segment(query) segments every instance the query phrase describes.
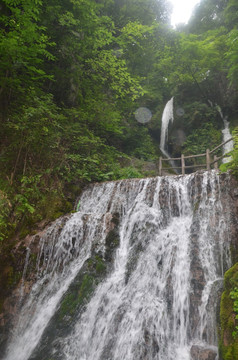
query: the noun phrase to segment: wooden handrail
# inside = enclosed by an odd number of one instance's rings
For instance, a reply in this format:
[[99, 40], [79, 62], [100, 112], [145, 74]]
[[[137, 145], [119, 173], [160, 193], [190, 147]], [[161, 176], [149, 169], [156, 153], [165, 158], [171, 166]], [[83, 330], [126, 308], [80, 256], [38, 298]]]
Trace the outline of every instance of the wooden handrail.
[[[201, 168], [199, 167], [203, 168], [201, 167], [205, 168], [206, 166], [206, 164], [197, 164], [199, 165], [185, 166], [186, 169], [193, 168]], [[166, 170], [181, 169], [182, 169], [181, 165], [180, 167], [166, 167]]]
[[202, 157], [206, 156], [206, 153], [202, 153], [204, 154], [192, 155], [188, 156], [184, 156], [185, 159], [195, 158]]
[[181, 160], [181, 157], [177, 158], [162, 158], [163, 161], [175, 161], [178, 160], [176, 161]]
[[211, 162], [211, 165], [215, 164], [215, 162], [217, 162], [225, 157], [230, 156], [227, 154], [225, 154], [219, 157], [216, 157], [216, 161], [215, 158], [213, 162]]
[[211, 154], [217, 150], [221, 147], [225, 145], [227, 143], [233, 140], [233, 137], [231, 137], [231, 138], [224, 142], [219, 145], [212, 150], [211, 150], [210, 154], [211, 152]]
[[[159, 160], [159, 177], [160, 175], [161, 177], [163, 168], [162, 167], [162, 162], [165, 161], [181, 161], [181, 166], [166, 168], [167, 170], [172, 169], [181, 169], [182, 175], [184, 175], [186, 170], [186, 169], [193, 168], [206, 168], [208, 171], [211, 170], [211, 167], [213, 164], [215, 169], [218, 169], [218, 161], [227, 156], [227, 154], [221, 155], [223, 156], [217, 157], [215, 154], [213, 162], [211, 159], [211, 154], [212, 154], [217, 150], [229, 142], [233, 140], [233, 136], [231, 138], [224, 142], [219, 145], [212, 150], [206, 149], [206, 153], [194, 155], [186, 156], [183, 155], [185, 154], [181, 154], [181, 157], [177, 158], [164, 158], [160, 157]], [[206, 164], [191, 165], [187, 166], [185, 164], [185, 159], [188, 159], [197, 158], [200, 157], [206, 157]]]

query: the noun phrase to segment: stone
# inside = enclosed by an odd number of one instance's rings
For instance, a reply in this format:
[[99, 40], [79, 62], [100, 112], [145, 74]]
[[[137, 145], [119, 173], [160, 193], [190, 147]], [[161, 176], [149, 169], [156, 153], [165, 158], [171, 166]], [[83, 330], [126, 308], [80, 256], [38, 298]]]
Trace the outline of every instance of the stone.
[[197, 345], [193, 345], [190, 350], [191, 360], [216, 360], [217, 355], [217, 351], [216, 351], [213, 349], [209, 348], [205, 348], [201, 346]]

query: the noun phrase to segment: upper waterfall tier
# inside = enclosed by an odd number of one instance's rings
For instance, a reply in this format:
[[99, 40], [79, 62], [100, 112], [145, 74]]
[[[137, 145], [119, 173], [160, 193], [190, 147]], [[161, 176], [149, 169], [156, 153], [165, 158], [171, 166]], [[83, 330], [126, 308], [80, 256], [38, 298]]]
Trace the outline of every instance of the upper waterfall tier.
[[167, 103], [164, 109], [162, 116], [161, 125], [161, 129], [160, 146], [161, 150], [166, 153], [167, 151], [168, 129], [170, 121], [173, 122], [174, 118], [173, 113], [173, 98], [174, 100], [173, 96]]
[[234, 219], [231, 201], [230, 178], [227, 174], [220, 176], [214, 171], [183, 176], [125, 180], [92, 185], [82, 193], [79, 211], [71, 216], [65, 223], [59, 220], [49, 228], [40, 241], [40, 250], [37, 262], [38, 279], [22, 309], [4, 360], [146, 360], [196, 360], [198, 352], [207, 351], [214, 360], [217, 353], [216, 314], [224, 271], [231, 266], [230, 244], [234, 241], [229, 226]]

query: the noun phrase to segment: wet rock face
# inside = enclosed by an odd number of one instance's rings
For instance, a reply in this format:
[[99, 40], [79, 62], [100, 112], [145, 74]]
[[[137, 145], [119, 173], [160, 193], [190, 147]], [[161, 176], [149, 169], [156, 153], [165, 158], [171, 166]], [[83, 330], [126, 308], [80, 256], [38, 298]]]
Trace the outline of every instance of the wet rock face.
[[224, 291], [221, 296], [220, 313], [220, 321], [219, 332], [220, 338], [219, 340], [220, 360], [238, 359], [238, 340], [237, 336], [234, 336], [234, 332], [236, 332], [237, 321], [235, 312], [234, 311], [234, 302], [230, 295], [231, 291], [238, 286], [238, 262], [226, 272], [224, 278]]
[[211, 349], [202, 348], [202, 347], [195, 345], [193, 345], [190, 350], [191, 360], [216, 360], [217, 353], [215, 350]]
[[[0, 353], [2, 353], [9, 335], [9, 333], [17, 320], [17, 315], [24, 300], [30, 292], [32, 287], [36, 280], [36, 275], [37, 259], [41, 260], [39, 256], [40, 244], [40, 239], [45, 236], [50, 240], [51, 232], [47, 235], [48, 230], [51, 224], [44, 222], [37, 224], [37, 234], [33, 235], [27, 235], [25, 239], [18, 241], [15, 246], [11, 248], [3, 254], [1, 254], [0, 277]], [[70, 215], [66, 215], [57, 220], [57, 225], [55, 228], [56, 236], [58, 236], [67, 220], [69, 219]]]
[[231, 238], [232, 254], [231, 252], [232, 258], [232, 263], [238, 262], [238, 240], [237, 242], [238, 227], [237, 222], [238, 224], [238, 185], [236, 180], [232, 177], [231, 176], [230, 183], [230, 198], [228, 198], [229, 203], [227, 203], [227, 210], [228, 212], [228, 207], [229, 205], [232, 211], [230, 211], [230, 234]]
[[[77, 236], [65, 237], [62, 231], [66, 223], [72, 217], [72, 213], [61, 217], [54, 222], [43, 228], [35, 235], [29, 235], [23, 240], [16, 244], [12, 251], [16, 257], [20, 257], [21, 262], [18, 268], [20, 276], [12, 291], [8, 292], [9, 296], [6, 297], [0, 315], [0, 354], [5, 352], [6, 343], [10, 336], [11, 330], [17, 321], [19, 312], [37, 279], [44, 277], [44, 274], [56, 266], [57, 271], [62, 271], [64, 267], [69, 262], [78, 257], [78, 253], [83, 243], [88, 241], [87, 236], [89, 231], [88, 224], [90, 223], [89, 214], [84, 214], [82, 218], [82, 222], [78, 227], [78, 231], [84, 234], [81, 238], [81, 242], [77, 243]], [[31, 359], [47, 360], [51, 357], [45, 350], [45, 344], [49, 341], [54, 341], [54, 337], [64, 334], [74, 322], [75, 313], [82, 310], [98, 284], [106, 276], [112, 265], [115, 251], [118, 246], [120, 241], [118, 228], [120, 219], [118, 213], [107, 213], [103, 218], [98, 220], [98, 226], [95, 236], [95, 240], [92, 245], [90, 258], [86, 260], [80, 272], [76, 277], [63, 298], [58, 309], [53, 318], [47, 330], [43, 335], [42, 345], [36, 350]], [[58, 258], [56, 259], [53, 254], [57, 249], [57, 241], [62, 234], [64, 240], [58, 248]], [[102, 233], [99, 225], [103, 226], [105, 234], [105, 245], [103, 249], [100, 241]], [[66, 261], [64, 254], [68, 254]]]
[[[199, 207], [200, 206], [202, 190], [202, 175], [198, 174], [194, 179], [190, 191], [191, 201], [194, 205], [194, 214], [191, 229], [190, 256], [191, 261], [190, 266], [190, 272], [191, 276], [190, 283], [190, 299], [189, 336], [191, 340], [196, 335], [196, 329], [198, 325], [199, 314], [199, 310], [206, 281], [206, 274], [204, 273], [203, 264], [199, 256], [199, 237], [201, 224], [199, 220], [201, 215]], [[217, 193], [214, 195], [216, 199], [220, 198], [224, 214], [218, 212], [209, 218], [210, 228], [214, 229], [218, 228], [222, 219], [222, 215], [229, 219], [229, 235], [223, 238], [224, 242], [229, 242], [229, 246], [232, 259], [232, 263], [237, 262], [238, 248], [238, 243], [237, 239], [238, 229], [238, 200], [237, 183], [234, 178], [225, 174], [221, 174], [219, 177], [219, 186], [217, 186]], [[211, 294], [207, 306], [207, 311], [214, 313], [219, 323], [219, 303], [222, 291], [222, 283], [218, 284], [214, 284], [214, 289], [211, 289]], [[204, 351], [200, 350], [197, 347], [193, 349], [194, 355], [194, 360], [213, 359], [212, 355], [208, 350]], [[227, 270], [227, 264], [223, 263], [218, 253], [214, 255], [217, 259], [217, 267], [221, 266], [218, 271], [222, 274]], [[212, 343], [213, 341], [208, 334], [207, 328], [204, 328], [201, 335], [203, 340]], [[208, 182], [206, 191], [209, 197], [211, 194], [211, 187]], [[217, 234], [217, 238], [219, 238], [219, 234]], [[218, 250], [214, 249], [215, 253]], [[223, 269], [220, 268], [223, 264]]]
[[190, 250], [191, 260], [190, 272], [191, 276], [190, 285], [191, 289], [190, 296], [190, 310], [189, 308], [190, 320], [189, 337], [192, 339], [198, 326], [199, 316], [199, 308], [201, 304], [202, 291], [204, 290], [205, 280], [203, 269], [201, 262], [199, 258], [199, 250], [197, 241], [197, 237], [194, 233], [191, 238], [191, 246]]

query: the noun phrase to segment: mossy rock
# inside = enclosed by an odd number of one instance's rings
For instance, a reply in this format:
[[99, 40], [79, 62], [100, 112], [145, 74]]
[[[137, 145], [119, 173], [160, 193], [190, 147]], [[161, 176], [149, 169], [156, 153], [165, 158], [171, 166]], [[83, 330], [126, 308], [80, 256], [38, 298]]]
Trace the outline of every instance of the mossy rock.
[[0, 274], [0, 286], [1, 290], [0, 295], [0, 301], [4, 301], [6, 297], [10, 295], [11, 291], [17, 286], [22, 276], [25, 261], [26, 251], [26, 247], [22, 245], [18, 247], [17, 251], [14, 251], [15, 242], [10, 243], [5, 245], [1, 250]]
[[234, 266], [225, 273], [224, 282], [224, 291], [222, 295], [220, 309], [220, 336], [219, 347], [221, 358], [224, 360], [233, 360], [238, 359], [238, 334], [235, 336], [235, 328], [238, 324], [235, 318], [236, 315], [233, 310], [234, 302], [231, 298], [230, 293], [234, 287], [238, 287], [238, 262]]
[[102, 279], [106, 273], [107, 267], [104, 259], [97, 254], [86, 261], [83, 267], [69, 288], [64, 297], [61, 303], [59, 310], [59, 320], [64, 322], [64, 316], [67, 316], [69, 321], [69, 317], [74, 316], [76, 312], [78, 312], [80, 307], [84, 307], [87, 303], [91, 296], [96, 286]]
[[105, 260], [110, 262], [112, 261], [115, 249], [118, 247], [120, 241], [119, 234], [117, 229], [114, 229], [110, 231], [107, 236], [105, 242], [106, 249], [105, 250]]
[[63, 301], [61, 303], [59, 313], [59, 321], [63, 321], [65, 324], [64, 317], [67, 316], [67, 322], [74, 315], [77, 309], [81, 306], [85, 305], [90, 297], [94, 289], [95, 285], [95, 280], [93, 276], [88, 274], [85, 274], [82, 278], [78, 289], [72, 289], [75, 291], [68, 291], [64, 297]]
[[51, 350], [48, 346], [49, 343], [55, 343], [55, 339], [65, 336], [73, 327], [76, 321], [84, 310], [88, 302], [92, 296], [97, 286], [106, 276], [108, 269], [108, 265], [101, 255], [95, 254], [86, 261], [62, 299], [58, 309], [51, 320], [43, 335], [42, 340], [40, 345], [31, 356], [30, 360], [48, 360], [51, 355]]
[[105, 250], [104, 257], [107, 262], [111, 263], [113, 259], [115, 252], [116, 248], [118, 247], [120, 243], [119, 228], [119, 213], [114, 213], [112, 219], [112, 223], [114, 224], [114, 228], [108, 232], [108, 233], [105, 240]]
[[194, 207], [193, 210], [195, 214], [198, 210], [200, 205], [200, 200], [196, 201], [196, 203], [194, 205]]
[[135, 269], [136, 269], [138, 261], [142, 251], [143, 251], [143, 247], [141, 243], [140, 242], [135, 246], [134, 246], [129, 255], [127, 264], [126, 265], [125, 281], [127, 285], [128, 282], [130, 277]]

